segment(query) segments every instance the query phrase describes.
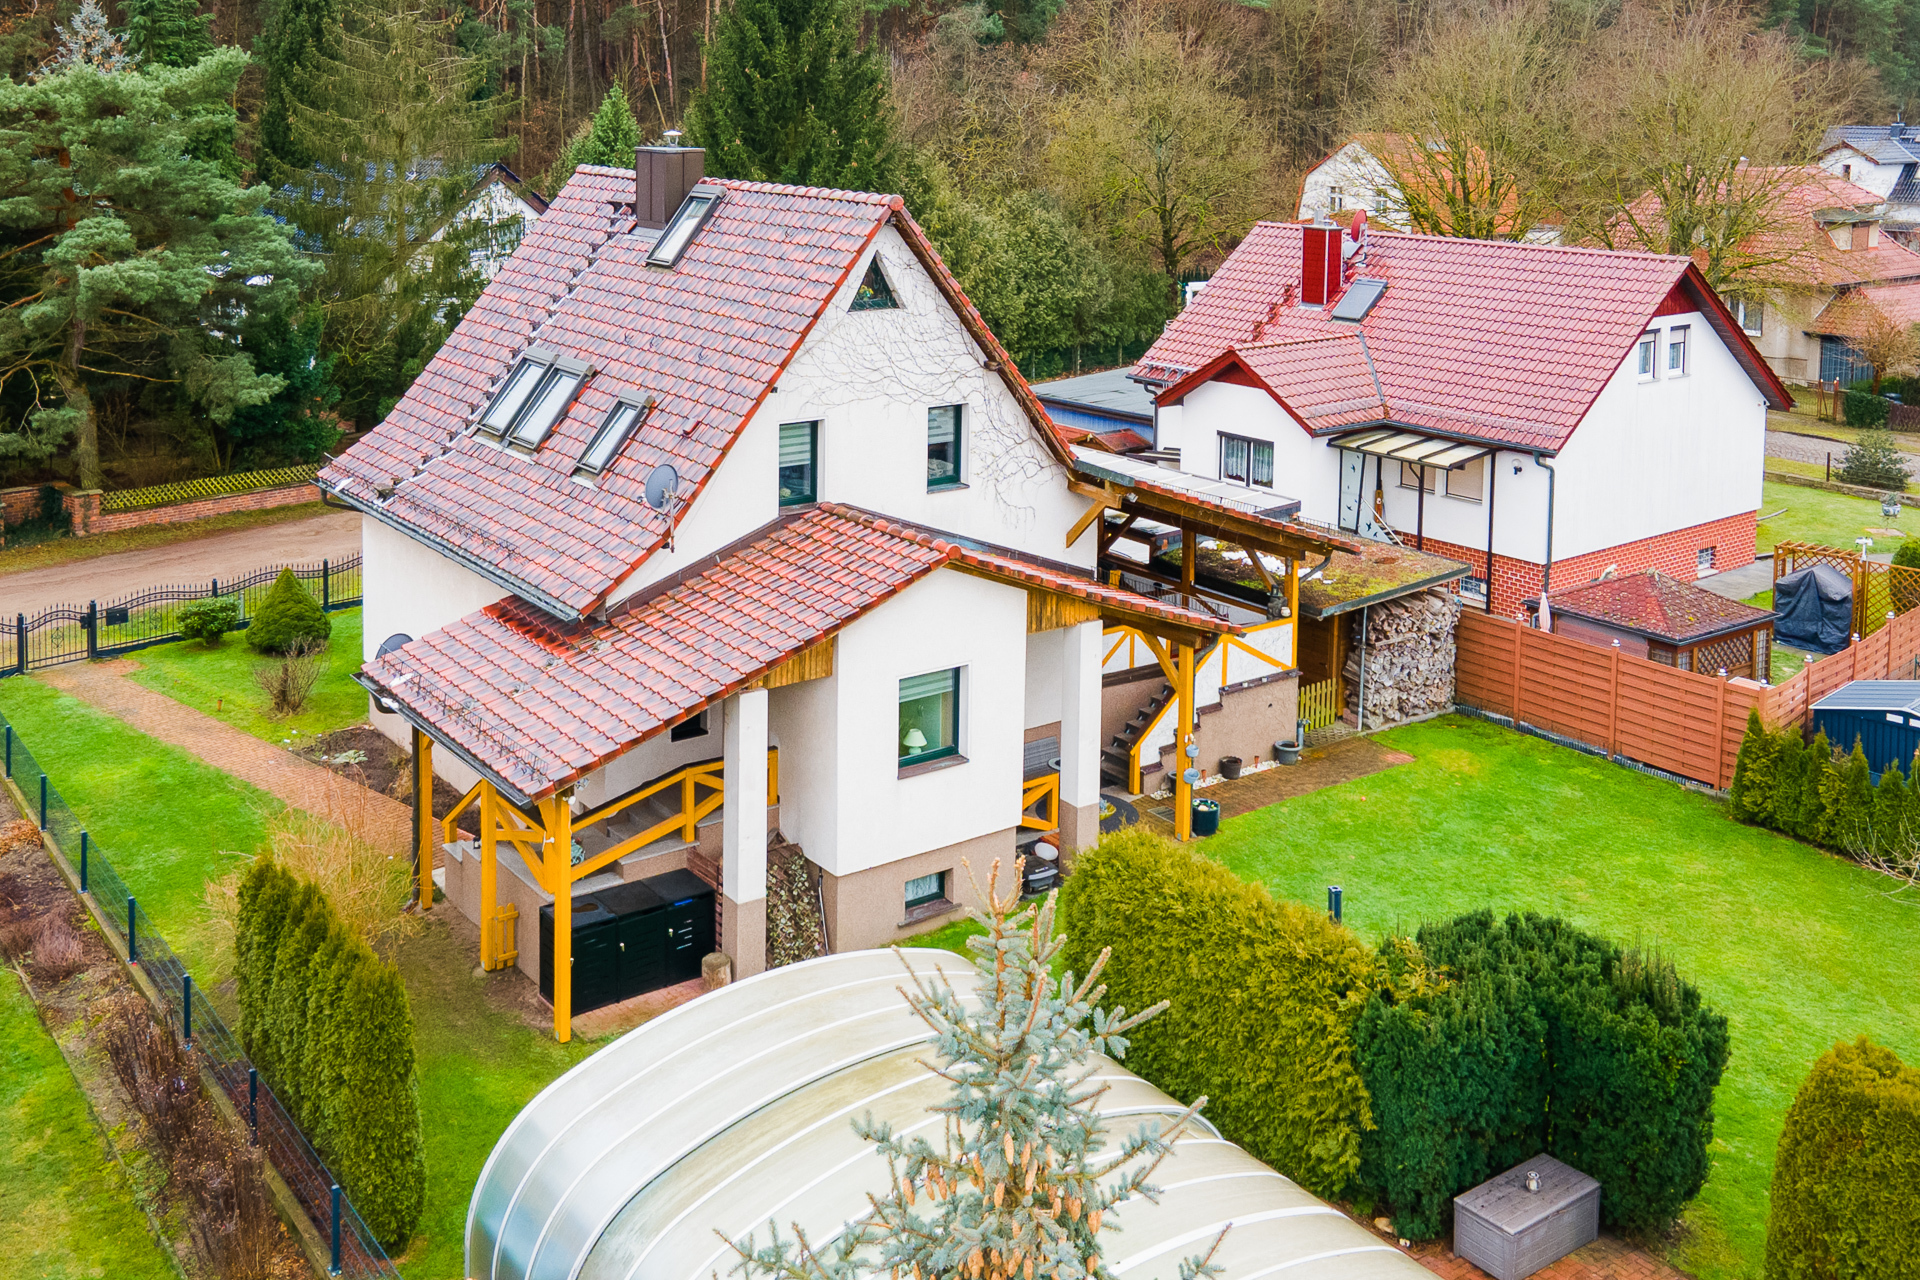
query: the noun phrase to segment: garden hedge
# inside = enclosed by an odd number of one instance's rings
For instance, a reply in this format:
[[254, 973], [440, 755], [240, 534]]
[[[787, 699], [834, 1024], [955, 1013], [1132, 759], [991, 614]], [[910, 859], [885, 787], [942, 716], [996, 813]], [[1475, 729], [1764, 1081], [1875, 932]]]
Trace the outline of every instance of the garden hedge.
[[1822, 731], [1808, 743], [1798, 728], [1770, 730], [1751, 711], [1729, 791], [1729, 811], [1735, 818], [1840, 850], [1858, 859], [1884, 859], [1899, 863], [1911, 858], [1920, 832], [1920, 788], [1913, 787], [1897, 762], [1887, 762], [1877, 784], [1872, 780], [1869, 762], [1857, 739], [1848, 754], [1836, 755]]
[[222, 596], [193, 601], [182, 606], [176, 615], [176, 624], [182, 636], [191, 639], [199, 639], [209, 646], [217, 645], [223, 636], [237, 627], [240, 615], [239, 601], [234, 597]]
[[258, 652], [283, 653], [298, 642], [323, 642], [330, 637], [331, 621], [290, 569], [282, 570], [255, 613], [246, 633], [247, 644]]
[[1920, 1090], [1920, 1072], [1863, 1036], [1852, 1044], [1840, 1044], [1816, 1062], [1788, 1112], [1777, 1153], [1770, 1195], [1765, 1274], [1768, 1280], [1920, 1280]]
[[1376, 1130], [1363, 1135], [1361, 1179], [1383, 1192], [1401, 1235], [1427, 1239], [1448, 1229], [1453, 1196], [1543, 1150], [1602, 1182], [1602, 1213], [1608, 1224], [1641, 1233], [1666, 1227], [1704, 1184], [1712, 1129], [1712, 1096], [1728, 1057], [1727, 1026], [1666, 963], [1630, 952], [1557, 919], [1481, 911], [1419, 929], [1413, 941], [1424, 961], [1448, 981], [1374, 992], [1354, 1029], [1354, 1054], [1372, 1098]]
[[1843, 396], [1843, 410], [1846, 424], [1853, 427], [1864, 428], [1883, 427], [1889, 418], [1890, 404], [1884, 397], [1862, 389], [1848, 389]]
[[396, 967], [379, 959], [358, 935], [341, 923], [319, 887], [299, 881], [270, 859], [261, 858], [242, 877], [235, 940], [236, 972], [243, 1047], [290, 1114], [325, 1157], [364, 1221], [386, 1248], [399, 1249], [410, 1239], [424, 1208], [425, 1174], [409, 1004]]
[[1376, 979], [1377, 964], [1370, 947], [1319, 911], [1279, 900], [1190, 849], [1136, 829], [1115, 833], [1076, 857], [1061, 898], [1061, 926], [1068, 937], [1067, 964], [1084, 974], [1104, 948], [1113, 952], [1105, 971], [1109, 1005], [1139, 1010], [1167, 998], [1171, 1008], [1136, 1031], [1126, 1065], [1178, 1098], [1210, 1097], [1206, 1116], [1228, 1137], [1316, 1194], [1338, 1196], [1359, 1168], [1359, 1132], [1371, 1124], [1367, 1095], [1352, 1059], [1350, 1029], [1360, 1002]]

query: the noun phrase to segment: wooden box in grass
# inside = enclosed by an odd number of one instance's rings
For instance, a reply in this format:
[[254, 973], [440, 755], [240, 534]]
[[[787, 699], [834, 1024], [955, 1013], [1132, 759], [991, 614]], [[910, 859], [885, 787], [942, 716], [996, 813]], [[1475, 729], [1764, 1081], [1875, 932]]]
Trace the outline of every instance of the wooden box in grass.
[[1549, 1156], [1542, 1155], [1520, 1164], [1455, 1198], [1454, 1251], [1498, 1280], [1521, 1280], [1598, 1237], [1601, 1186], [1596, 1180]]

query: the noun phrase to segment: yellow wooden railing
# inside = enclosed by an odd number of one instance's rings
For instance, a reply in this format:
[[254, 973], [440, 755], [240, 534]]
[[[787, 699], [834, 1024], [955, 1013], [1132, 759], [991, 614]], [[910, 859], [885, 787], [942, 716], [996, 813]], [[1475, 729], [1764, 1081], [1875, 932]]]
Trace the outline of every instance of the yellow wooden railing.
[[[1050, 773], [1026, 781], [1023, 788], [1022, 809], [1019, 827], [1051, 832], [1059, 829], [1059, 816], [1060, 777], [1058, 773]], [[1041, 812], [1033, 815], [1026, 811], [1040, 806]]]
[[[1218, 660], [1220, 684], [1227, 684], [1227, 665], [1233, 652], [1238, 651], [1251, 655], [1278, 671], [1288, 670], [1289, 660], [1267, 654], [1234, 635], [1223, 635], [1196, 660], [1196, 670], [1205, 671], [1208, 663]], [[1172, 712], [1176, 700], [1170, 699], [1139, 733], [1129, 750], [1129, 793], [1139, 794], [1142, 786], [1141, 750], [1163, 719]], [[1128, 646], [1129, 667], [1133, 666], [1134, 645], [1145, 645], [1144, 638], [1132, 627], [1117, 627], [1104, 632], [1103, 637], [1113, 640], [1103, 660], [1103, 667], [1123, 646]], [[1275, 619], [1246, 628], [1249, 633], [1273, 627], [1293, 625], [1294, 619]], [[1297, 634], [1293, 645], [1297, 654]]]

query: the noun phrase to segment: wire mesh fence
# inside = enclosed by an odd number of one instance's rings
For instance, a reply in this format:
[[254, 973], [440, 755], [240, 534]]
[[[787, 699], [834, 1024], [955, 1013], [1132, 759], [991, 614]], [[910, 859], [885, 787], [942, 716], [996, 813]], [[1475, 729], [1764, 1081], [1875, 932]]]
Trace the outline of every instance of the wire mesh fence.
[[264, 1080], [260, 1079], [232, 1030], [191, 980], [188, 968], [140, 906], [136, 895], [99, 848], [6, 717], [0, 714], [0, 742], [6, 777], [13, 780], [30, 807], [30, 816], [68, 860], [79, 876], [80, 888], [124, 946], [129, 957], [159, 993], [167, 1023], [206, 1064], [222, 1090], [331, 1250], [331, 1273], [355, 1280], [377, 1277], [398, 1280], [399, 1273], [344, 1194], [336, 1194], [337, 1183], [325, 1163]]
[[360, 604], [362, 596], [362, 557], [356, 555], [343, 559], [264, 567], [235, 578], [153, 587], [111, 601], [55, 606], [33, 615], [19, 613], [0, 619], [0, 678], [74, 661], [108, 657], [183, 638], [179, 626], [179, 610], [188, 603], [220, 597], [233, 597], [239, 605], [241, 627], [247, 623], [284, 568], [290, 570], [328, 612]]

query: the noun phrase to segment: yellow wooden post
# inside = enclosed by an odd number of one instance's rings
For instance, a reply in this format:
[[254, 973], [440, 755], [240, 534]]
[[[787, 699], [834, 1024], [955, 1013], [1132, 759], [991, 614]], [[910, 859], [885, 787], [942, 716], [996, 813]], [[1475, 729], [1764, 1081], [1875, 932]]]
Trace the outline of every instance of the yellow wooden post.
[[491, 784], [483, 780], [480, 784], [479, 808], [481, 873], [479, 910], [481, 966], [484, 971], [491, 971], [498, 967], [497, 908], [497, 887], [498, 865], [497, 851], [499, 818], [497, 811], [498, 802]]
[[1180, 841], [1190, 840], [1192, 832], [1192, 787], [1187, 781], [1187, 769], [1196, 764], [1188, 755], [1188, 745], [1194, 742], [1194, 689], [1195, 663], [1194, 646], [1184, 643], [1177, 646], [1176, 667], [1176, 682], [1178, 729], [1176, 740], [1174, 810], [1175, 836]]
[[413, 732], [413, 769], [414, 821], [418, 884], [418, 901], [421, 910], [431, 910], [434, 900], [433, 862], [437, 844], [432, 802], [433, 792], [432, 739], [417, 728]]
[[545, 831], [545, 858], [548, 884], [554, 889], [553, 991], [554, 1031], [556, 1042], [567, 1043], [571, 1036], [571, 950], [572, 844], [570, 796], [561, 794], [541, 802], [540, 809]]
[[681, 781], [681, 811], [683, 819], [682, 839], [689, 844], [697, 842], [697, 820], [695, 816], [695, 773], [689, 769]]
[[1288, 562], [1287, 587], [1289, 614], [1292, 624], [1290, 630], [1291, 638], [1287, 666], [1298, 668], [1300, 632], [1302, 624], [1299, 611], [1299, 561], [1297, 557], [1290, 557]]

